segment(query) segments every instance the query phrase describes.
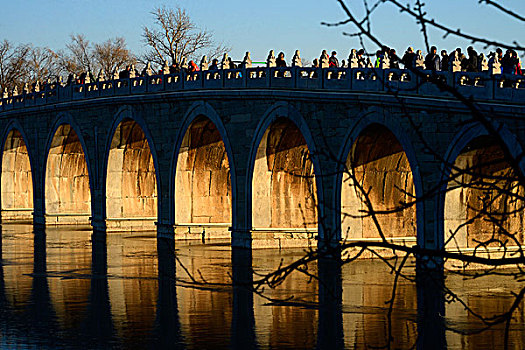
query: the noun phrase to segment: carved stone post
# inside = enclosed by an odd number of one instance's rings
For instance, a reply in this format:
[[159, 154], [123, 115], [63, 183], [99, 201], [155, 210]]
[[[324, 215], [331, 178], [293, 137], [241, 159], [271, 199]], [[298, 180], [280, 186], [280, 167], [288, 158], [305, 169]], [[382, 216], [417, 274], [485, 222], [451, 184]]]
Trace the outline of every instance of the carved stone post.
[[204, 55], [201, 60], [200, 65], [201, 72], [202, 71], [207, 71], [209, 67], [208, 59], [206, 55]]
[[298, 50], [296, 50], [292, 60], [292, 67], [302, 67], [302, 61], [300, 55], [300, 51]]

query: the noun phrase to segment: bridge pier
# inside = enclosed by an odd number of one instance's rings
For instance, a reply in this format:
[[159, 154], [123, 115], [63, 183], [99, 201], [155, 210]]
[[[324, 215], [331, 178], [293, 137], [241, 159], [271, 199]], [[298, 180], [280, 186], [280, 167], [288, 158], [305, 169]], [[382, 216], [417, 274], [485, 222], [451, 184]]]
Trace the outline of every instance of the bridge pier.
[[[443, 213], [439, 208], [439, 186], [441, 170], [440, 167], [441, 163], [437, 161], [428, 155], [429, 159], [420, 160], [420, 169], [418, 169], [421, 175], [422, 191], [423, 198], [417, 198], [417, 243], [419, 247], [434, 250], [440, 250], [444, 249], [444, 238], [440, 222], [444, 220]], [[422, 262], [426, 268], [435, 268], [440, 269], [443, 262], [442, 258], [433, 258], [432, 261], [428, 261]]]
[[[236, 154], [232, 164], [235, 171], [231, 173], [232, 183], [232, 225], [230, 229], [231, 237], [231, 242], [232, 248], [239, 248], [252, 249], [252, 196], [250, 191], [247, 191], [247, 182], [249, 177], [248, 176], [248, 171], [244, 165], [249, 163], [248, 151], [247, 149], [245, 153]], [[242, 147], [241, 145], [234, 145], [237, 140], [232, 139], [233, 146]]]
[[93, 231], [93, 235], [101, 235], [105, 236], [107, 230], [105, 210], [106, 202], [106, 198], [105, 193], [102, 189], [98, 188], [92, 188], [91, 196], [91, 216], [90, 220]]
[[[340, 247], [341, 241], [341, 213], [340, 208], [335, 201], [340, 201], [340, 197], [336, 193], [336, 189], [335, 184], [339, 177], [337, 173], [334, 171], [327, 174], [320, 174], [316, 176], [318, 183], [318, 231], [318, 248], [321, 250], [329, 250]], [[327, 159], [322, 162], [321, 169], [337, 169], [337, 163], [335, 159]]]
[[42, 184], [42, 177], [39, 171], [33, 171], [33, 187], [34, 191], [33, 208], [33, 224], [35, 232], [45, 231], [46, 224], [45, 213], [45, 199], [44, 192]]

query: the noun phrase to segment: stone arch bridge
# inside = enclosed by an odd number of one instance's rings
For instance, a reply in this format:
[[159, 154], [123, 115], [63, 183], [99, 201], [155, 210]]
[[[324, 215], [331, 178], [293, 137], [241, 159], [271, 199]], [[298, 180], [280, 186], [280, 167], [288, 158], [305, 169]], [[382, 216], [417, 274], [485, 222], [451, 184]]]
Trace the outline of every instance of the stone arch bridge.
[[[370, 219], [359, 217], [364, 205], [353, 180], [368, 191], [371, 204], [378, 210], [387, 210], [417, 198], [425, 198], [404, 210], [379, 216], [379, 221], [389, 239], [436, 249], [443, 248], [448, 228], [468, 220], [468, 209], [477, 195], [460, 188], [447, 192], [446, 178], [450, 175], [443, 160], [460, 167], [502, 153], [501, 147], [464, 105], [408, 71], [357, 69], [296, 68], [258, 68], [145, 77], [68, 86], [50, 86], [46, 90], [2, 99], [0, 107], [0, 126], [2, 147], [1, 174], [1, 200], [2, 222], [32, 221], [36, 226], [64, 224], [91, 224], [95, 233], [116, 230], [141, 230], [156, 229], [160, 237], [173, 238], [231, 237], [233, 247], [284, 246], [320, 242], [333, 244], [345, 239], [378, 239], [379, 235]], [[439, 73], [464, 94], [478, 101], [478, 105], [490, 115], [490, 122], [516, 158], [520, 161], [525, 134], [524, 83], [502, 84], [504, 77], [489, 79], [483, 74]], [[455, 247], [469, 248], [475, 235], [468, 224], [454, 243]], [[354, 169], [355, 177], [352, 181], [345, 171], [347, 167]], [[512, 224], [521, 227], [523, 219], [517, 216]]]

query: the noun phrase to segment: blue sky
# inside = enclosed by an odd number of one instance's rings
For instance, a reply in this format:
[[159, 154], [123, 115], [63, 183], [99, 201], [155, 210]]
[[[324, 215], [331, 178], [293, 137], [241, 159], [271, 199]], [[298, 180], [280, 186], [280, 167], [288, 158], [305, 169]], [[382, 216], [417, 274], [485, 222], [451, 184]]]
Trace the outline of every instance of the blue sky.
[[[149, 11], [157, 5], [180, 6], [186, 9], [197, 24], [214, 32], [216, 37], [232, 47], [231, 55], [236, 59], [241, 59], [245, 51], [252, 51], [252, 60], [265, 60], [268, 50], [284, 51], [289, 61], [295, 49], [300, 49], [303, 57], [310, 60], [318, 56], [322, 49], [339, 51], [341, 59], [347, 57], [350, 48], [359, 46], [357, 39], [342, 36], [343, 30], [351, 31], [351, 27], [339, 28], [327, 28], [320, 25], [322, 21], [337, 21], [345, 18], [336, 0], [263, 0], [257, 1], [243, 0], [193, 0], [165, 1], [148, 0], [0, 0], [3, 15], [0, 24], [0, 38], [19, 43], [32, 43], [38, 46], [48, 46], [55, 49], [63, 48], [70, 34], [83, 33], [92, 41], [99, 42], [115, 36], [124, 36], [130, 48], [137, 53], [144, 49], [141, 40], [142, 27], [153, 22]], [[429, 15], [443, 23], [470, 33], [482, 35], [498, 40], [511, 43], [516, 40], [525, 45], [525, 24], [515, 21], [485, 5], [480, 5], [477, 0], [426, 0]], [[373, 31], [389, 45], [403, 52], [409, 44], [419, 49], [424, 47], [421, 35], [415, 23], [390, 5], [385, 5], [375, 14]], [[470, 43], [450, 37], [443, 41], [441, 34], [432, 32], [431, 43], [449, 50], [459, 46], [466, 48]], [[499, 0], [525, 16], [525, 0]], [[361, 0], [346, 0], [351, 7], [361, 11]]]

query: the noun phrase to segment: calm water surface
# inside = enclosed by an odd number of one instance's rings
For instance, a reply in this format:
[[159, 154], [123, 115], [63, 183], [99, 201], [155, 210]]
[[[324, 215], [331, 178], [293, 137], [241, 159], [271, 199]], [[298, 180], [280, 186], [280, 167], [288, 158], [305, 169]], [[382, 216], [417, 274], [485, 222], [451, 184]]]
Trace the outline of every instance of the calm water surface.
[[[499, 325], [484, 331], [484, 324], [468, 313], [460, 303], [437, 303], [437, 314], [444, 314], [441, 325], [428, 319], [418, 307], [418, 295], [430, 292], [418, 290], [413, 283], [401, 280], [396, 290], [394, 307], [390, 319], [386, 303], [392, 296], [393, 277], [384, 263], [373, 260], [359, 261], [342, 268], [342, 309], [335, 300], [333, 289], [327, 287], [338, 283], [337, 275], [329, 273], [321, 285], [297, 271], [276, 289], [266, 289], [263, 296], [255, 295], [243, 287], [232, 287], [232, 277], [240, 272], [231, 266], [233, 258], [237, 265], [243, 265], [243, 256], [233, 257], [227, 242], [176, 242], [176, 284], [172, 279], [159, 277], [156, 234], [108, 234], [106, 253], [92, 253], [91, 232], [87, 230], [47, 229], [45, 239], [35, 239], [30, 225], [3, 225], [2, 230], [2, 262], [0, 272], [0, 347], [9, 349], [102, 348], [170, 348], [193, 349], [250, 348], [268, 349], [281, 348], [307, 349], [343, 346], [349, 349], [382, 347], [391, 339], [392, 348], [410, 348], [416, 346], [419, 335], [425, 333], [431, 344], [444, 344], [451, 349], [503, 349], [504, 325]], [[487, 316], [504, 312], [513, 302], [511, 291], [519, 291], [520, 283], [505, 277], [487, 277], [469, 281], [453, 275], [447, 277], [447, 286], [457, 293], [473, 310]], [[280, 250], [254, 250], [252, 257], [254, 272], [253, 279], [301, 256], [302, 249]], [[522, 305], [510, 327], [510, 349], [522, 349], [525, 343], [525, 319]], [[316, 274], [331, 268], [312, 264], [308, 271]], [[405, 274], [414, 276], [414, 266], [407, 266]], [[191, 282], [192, 276], [200, 283], [196, 288]], [[246, 278], [246, 268], [239, 273]]]

